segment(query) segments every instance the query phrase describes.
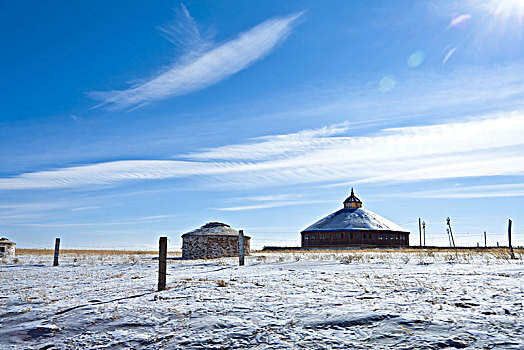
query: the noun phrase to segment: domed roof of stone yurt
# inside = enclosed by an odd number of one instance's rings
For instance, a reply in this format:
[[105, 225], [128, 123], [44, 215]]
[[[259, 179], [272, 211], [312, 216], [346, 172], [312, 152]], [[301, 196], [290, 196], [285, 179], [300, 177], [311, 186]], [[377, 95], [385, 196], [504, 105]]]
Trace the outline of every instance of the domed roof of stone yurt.
[[224, 223], [216, 222], [209, 222], [199, 228], [192, 231], [186, 233], [182, 235], [182, 237], [187, 236], [214, 236], [218, 235], [237, 236], [240, 234], [237, 230], [233, 229], [228, 225]]

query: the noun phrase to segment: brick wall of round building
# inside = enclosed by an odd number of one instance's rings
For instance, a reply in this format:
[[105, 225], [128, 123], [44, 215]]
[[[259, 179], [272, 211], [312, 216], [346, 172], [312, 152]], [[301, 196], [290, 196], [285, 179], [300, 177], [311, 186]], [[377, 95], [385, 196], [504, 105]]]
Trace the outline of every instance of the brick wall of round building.
[[402, 247], [409, 246], [409, 232], [378, 230], [346, 230], [344, 231], [317, 231], [301, 232], [302, 247], [308, 248], [321, 247], [364, 247], [368, 246], [391, 247]]
[[[238, 236], [222, 235], [189, 235], [184, 237], [183, 236], [182, 255], [182, 259], [207, 259], [225, 257], [233, 257], [238, 256]], [[244, 247], [245, 255], [250, 255], [250, 237], [244, 236]]]

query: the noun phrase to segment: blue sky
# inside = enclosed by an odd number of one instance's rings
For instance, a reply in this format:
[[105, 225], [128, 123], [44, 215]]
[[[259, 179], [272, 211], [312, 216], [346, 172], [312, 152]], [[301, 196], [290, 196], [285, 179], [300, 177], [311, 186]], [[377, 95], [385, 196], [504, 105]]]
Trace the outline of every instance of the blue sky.
[[352, 186], [367, 208], [412, 231], [411, 244], [418, 244], [417, 218], [426, 220], [428, 244], [447, 245], [445, 218], [450, 216], [459, 245], [472, 245], [483, 241], [482, 232], [488, 231], [488, 244], [507, 244], [507, 219], [514, 220], [515, 244], [524, 245], [524, 137], [524, 2], [516, 0], [494, 1], [343, 1], [185, 2], [93, 1], [1, 2], [0, 7], [1, 68], [0, 81], [0, 234], [17, 242], [19, 247], [52, 247], [54, 237], [62, 237], [63, 247], [144, 249], [156, 246], [159, 235], [168, 235], [172, 249], [180, 248], [181, 234], [211, 221], [222, 221], [252, 236], [254, 246], [299, 244], [299, 231], [340, 207]]

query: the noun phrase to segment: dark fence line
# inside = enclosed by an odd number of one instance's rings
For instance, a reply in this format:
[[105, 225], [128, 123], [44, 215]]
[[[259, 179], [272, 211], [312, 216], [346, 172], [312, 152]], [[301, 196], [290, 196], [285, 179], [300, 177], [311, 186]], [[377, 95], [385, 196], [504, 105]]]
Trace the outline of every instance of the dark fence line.
[[[389, 247], [385, 246], [375, 246], [367, 245], [369, 246], [347, 247], [315, 247], [317, 248], [310, 247], [306, 248], [294, 246], [264, 246], [262, 251], [285, 251], [289, 250], [294, 251], [337, 250], [354, 250], [373, 249], [382, 250], [386, 249], [405, 250], [411, 250], [468, 250], [487, 251], [495, 249], [505, 250], [504, 249], [508, 250], [508, 246], [486, 246], [488, 247], [480, 246], [458, 246], [454, 247], [444, 246], [425, 246], [421, 247], [418, 245], [402, 247], [394, 246]], [[521, 246], [517, 247], [513, 247], [519, 249], [524, 248]]]

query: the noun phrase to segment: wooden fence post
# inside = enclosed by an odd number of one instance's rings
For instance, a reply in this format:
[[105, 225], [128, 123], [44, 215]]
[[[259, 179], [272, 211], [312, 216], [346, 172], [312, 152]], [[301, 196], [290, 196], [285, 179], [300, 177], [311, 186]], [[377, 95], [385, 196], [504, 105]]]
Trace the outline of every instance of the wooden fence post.
[[510, 254], [512, 259], [515, 259], [514, 252], [512, 246], [511, 236], [512, 230], [512, 221], [513, 220], [509, 219], [508, 224], [508, 243]]
[[53, 266], [58, 266], [59, 264], [59, 254], [60, 238], [56, 238], [55, 243], [54, 257]]
[[485, 247], [487, 247], [487, 242], [486, 231], [484, 231], [484, 237]]
[[243, 230], [239, 230], [238, 244], [239, 258], [239, 266], [243, 266], [244, 264], [244, 253], [245, 255], [244, 248], [244, 234]]
[[421, 218], [418, 218], [419, 232], [419, 244], [422, 249], [422, 235], [421, 222]]
[[167, 250], [167, 237], [160, 237], [159, 242], [159, 264], [158, 287], [158, 291], [161, 291], [166, 289], [166, 272]]

